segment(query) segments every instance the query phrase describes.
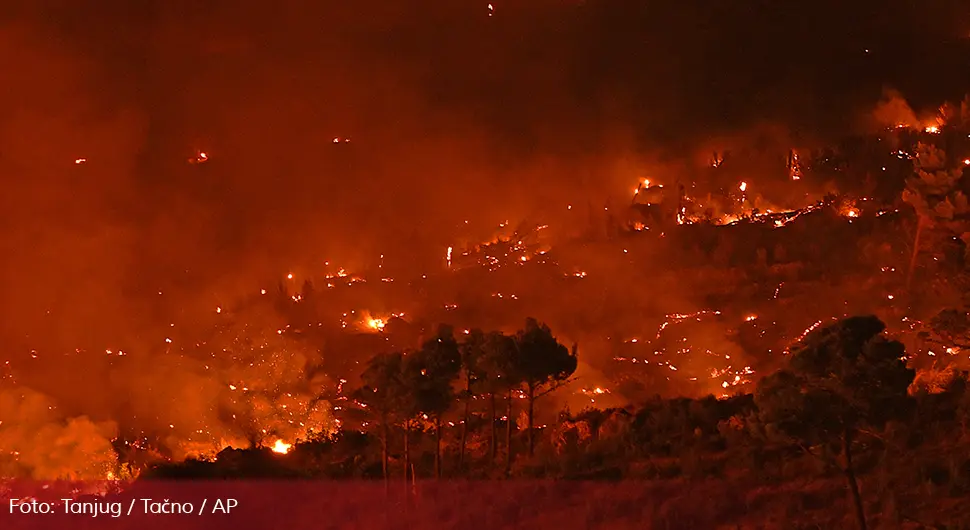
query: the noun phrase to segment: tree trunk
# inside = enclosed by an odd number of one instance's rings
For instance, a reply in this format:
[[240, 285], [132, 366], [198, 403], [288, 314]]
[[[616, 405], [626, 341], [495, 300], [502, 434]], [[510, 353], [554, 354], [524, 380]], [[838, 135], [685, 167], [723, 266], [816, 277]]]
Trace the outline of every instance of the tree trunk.
[[859, 530], [867, 530], [866, 520], [863, 503], [860, 492], [852, 461], [851, 445], [852, 441], [850, 430], [846, 429], [843, 433], [843, 453], [845, 462], [844, 471], [853, 500]]
[[388, 478], [388, 442], [389, 432], [386, 414], [382, 414], [381, 423], [382, 421], [381, 430], [382, 456], [382, 471], [385, 484], [385, 488], [387, 486]]
[[464, 459], [467, 437], [470, 409], [471, 393], [470, 388], [471, 380], [470, 376], [466, 376], [466, 386], [465, 399], [461, 432], [459, 458], [459, 469], [464, 469]]
[[435, 417], [435, 475], [436, 479], [440, 479], [441, 475], [441, 421], [440, 417]]
[[513, 409], [512, 404], [512, 391], [510, 388], [507, 393], [506, 430], [506, 460], [505, 464], [506, 472], [508, 474], [511, 468], [512, 452], [512, 421], [513, 423], [512, 413]]
[[407, 483], [410, 467], [411, 469], [410, 460], [410, 454], [409, 450], [410, 438], [410, 420], [406, 420], [405, 423], [404, 451], [404, 476], [405, 484]]
[[490, 392], [489, 395], [489, 440], [490, 462], [494, 463], [496, 456], [497, 443], [496, 422], [496, 402], [494, 393]]
[[535, 393], [535, 389], [534, 385], [530, 384], [528, 386], [528, 417], [527, 421], [528, 425], [528, 435], [529, 455], [530, 457], [534, 455], [534, 413]]
[[907, 296], [910, 290], [911, 284], [915, 269], [922, 231], [924, 224], [922, 217], [918, 217], [917, 226], [907, 274], [906, 283]]

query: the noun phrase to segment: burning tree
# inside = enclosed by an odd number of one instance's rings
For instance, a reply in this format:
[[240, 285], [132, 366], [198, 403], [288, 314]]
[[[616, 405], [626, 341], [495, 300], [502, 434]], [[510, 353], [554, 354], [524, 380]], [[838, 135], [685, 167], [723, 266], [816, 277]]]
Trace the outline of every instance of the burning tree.
[[[865, 514], [853, 463], [853, 441], [864, 428], [881, 426], [908, 401], [907, 390], [916, 374], [905, 365], [903, 345], [882, 335], [886, 325], [874, 316], [848, 318], [810, 333], [792, 352], [788, 367], [761, 380], [755, 394], [755, 399], [767, 431], [797, 445], [810, 454], [817, 456], [833, 454], [839, 457], [835, 463], [842, 469], [851, 493], [860, 530], [866, 528]], [[814, 452], [819, 447], [833, 451]]]
[[564, 384], [577, 368], [577, 347], [573, 346], [572, 352], [556, 340], [548, 326], [539, 323], [533, 318], [527, 318], [524, 330], [519, 331], [516, 338], [517, 350], [514, 360], [513, 370], [525, 386], [528, 403], [528, 439], [530, 456], [534, 454], [534, 407], [537, 399]]

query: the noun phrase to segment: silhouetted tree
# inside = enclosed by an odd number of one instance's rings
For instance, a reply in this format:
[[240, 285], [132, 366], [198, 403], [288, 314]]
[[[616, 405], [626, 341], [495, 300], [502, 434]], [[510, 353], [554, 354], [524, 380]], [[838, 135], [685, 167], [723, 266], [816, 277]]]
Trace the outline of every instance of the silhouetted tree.
[[[473, 386], [482, 376], [479, 365], [484, 355], [486, 336], [480, 329], [472, 329], [461, 344], [460, 348], [464, 387], [461, 394], [463, 407], [459, 453], [459, 467], [463, 469], [470, 417], [470, 404], [474, 395]], [[492, 419], [494, 426], [494, 417]]]
[[354, 393], [354, 398], [365, 405], [378, 423], [382, 447], [382, 470], [385, 481], [388, 477], [388, 450], [389, 430], [395, 415], [400, 413], [401, 406], [407, 390], [404, 384], [404, 356], [399, 352], [376, 355], [370, 359], [361, 377], [364, 385]]
[[495, 459], [497, 446], [496, 431], [496, 394], [504, 394], [507, 398], [506, 442], [507, 446], [506, 467], [510, 465], [511, 457], [512, 401], [512, 390], [521, 382], [515, 372], [515, 358], [517, 350], [515, 338], [496, 331], [487, 334], [482, 348], [482, 354], [476, 364], [479, 374], [476, 384], [480, 392], [487, 395], [489, 407], [489, 447], [491, 462]]
[[841, 456], [840, 464], [851, 492], [860, 529], [866, 529], [865, 514], [852, 459], [853, 441], [862, 428], [881, 426], [908, 401], [907, 390], [916, 374], [904, 364], [904, 346], [881, 335], [886, 326], [874, 316], [848, 318], [811, 333], [793, 350], [788, 367], [758, 382], [755, 398], [767, 430], [797, 444], [812, 455], [814, 446], [837, 446], [836, 454]]
[[424, 343], [419, 351], [407, 358], [406, 365], [407, 382], [414, 401], [415, 412], [427, 415], [434, 422], [435, 434], [435, 475], [440, 478], [441, 468], [441, 429], [442, 417], [452, 405], [454, 398], [453, 384], [461, 369], [461, 354], [451, 326], [441, 325], [434, 337]]
[[303, 301], [312, 301], [314, 298], [315, 290], [311, 281], [308, 279], [304, 281], [304, 282], [301, 288], [301, 292], [300, 296]]
[[906, 187], [902, 195], [903, 200], [913, 206], [917, 216], [917, 224], [913, 241], [906, 285], [908, 292], [915, 271], [916, 263], [923, 236], [927, 229], [943, 229], [955, 233], [966, 243], [970, 238], [960, 223], [954, 223], [955, 218], [970, 212], [970, 205], [965, 195], [957, 188], [964, 168], [952, 168], [948, 166], [945, 152], [930, 145], [920, 143], [917, 148], [917, 156], [915, 160], [915, 176], [907, 180]]
[[534, 454], [534, 408], [536, 399], [561, 386], [575, 371], [577, 367], [576, 345], [571, 351], [556, 340], [548, 326], [539, 323], [533, 318], [527, 318], [524, 329], [519, 331], [516, 338], [517, 350], [514, 360], [514, 370], [524, 384], [528, 403], [528, 439], [530, 456]]
[[970, 349], [970, 315], [965, 311], [954, 309], [944, 309], [930, 320], [930, 326], [935, 336], [927, 337], [932, 342], [937, 343], [945, 347], [957, 347], [963, 349]]

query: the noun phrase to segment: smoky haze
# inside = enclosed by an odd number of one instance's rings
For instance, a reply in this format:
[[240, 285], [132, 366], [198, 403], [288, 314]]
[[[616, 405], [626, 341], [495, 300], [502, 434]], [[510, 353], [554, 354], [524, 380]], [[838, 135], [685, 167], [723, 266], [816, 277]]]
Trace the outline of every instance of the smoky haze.
[[[327, 260], [352, 270], [370, 267], [380, 258], [411, 274], [439, 268], [446, 246], [488, 233], [502, 220], [564, 215], [563, 204], [623, 203], [645, 172], [689, 172], [700, 156], [768, 130], [778, 150], [850, 131], [889, 86], [911, 73], [899, 65], [937, 42], [912, 46], [933, 34], [948, 42], [967, 33], [958, 2], [878, 2], [878, 17], [860, 3], [800, 2], [754, 9], [729, 2], [682, 2], [647, 6], [631, 1], [494, 1], [494, 16], [478, 1], [210, 2], [117, 0], [97, 2], [24, 2], [6, 7], [0, 26], [0, 66], [10, 79], [0, 89], [0, 167], [4, 188], [0, 198], [0, 342], [14, 365], [36, 352], [104, 351], [156, 352], [170, 328], [196, 324], [216, 306], [275, 282], [288, 271], [311, 271]], [[78, 394], [77, 384], [53, 363], [36, 370], [54, 372], [60, 399]], [[899, 86], [927, 102], [950, 94], [939, 87]], [[110, 370], [81, 360], [71, 367], [96, 374]]]

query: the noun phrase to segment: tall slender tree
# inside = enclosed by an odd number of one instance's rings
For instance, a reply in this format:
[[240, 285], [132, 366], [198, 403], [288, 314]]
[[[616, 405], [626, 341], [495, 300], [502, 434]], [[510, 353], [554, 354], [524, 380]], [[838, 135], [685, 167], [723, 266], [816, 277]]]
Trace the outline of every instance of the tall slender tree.
[[533, 455], [535, 443], [534, 430], [535, 403], [537, 399], [563, 385], [575, 371], [577, 367], [577, 346], [573, 346], [572, 351], [558, 342], [547, 325], [541, 324], [534, 318], [527, 318], [524, 329], [519, 331], [516, 338], [517, 350], [514, 360], [514, 371], [520, 377], [526, 393], [528, 408], [527, 419], [529, 456]]
[[402, 402], [406, 394], [403, 375], [404, 356], [400, 352], [377, 355], [370, 360], [361, 377], [364, 385], [354, 393], [354, 398], [366, 406], [377, 422], [380, 435], [382, 450], [382, 472], [385, 482], [388, 478], [388, 449], [390, 428], [395, 418], [400, 415]]
[[476, 384], [480, 392], [487, 396], [489, 411], [489, 451], [490, 459], [494, 462], [498, 445], [496, 433], [497, 417], [497, 395], [503, 395], [507, 396], [506, 416], [507, 414], [506, 434], [507, 466], [510, 462], [512, 450], [511, 445], [512, 413], [512, 391], [519, 385], [520, 381], [515, 372], [515, 357], [517, 350], [515, 338], [494, 330], [486, 335], [482, 350], [482, 356], [478, 361], [479, 377]]
[[415, 412], [426, 415], [434, 422], [435, 438], [435, 476], [441, 477], [441, 450], [442, 418], [451, 407], [455, 398], [453, 385], [461, 369], [461, 354], [451, 326], [441, 325], [438, 329], [436, 335], [422, 345], [421, 349], [407, 360], [407, 378], [414, 401]]
[[486, 336], [480, 329], [473, 329], [460, 345], [462, 376], [464, 387], [461, 392], [461, 397], [463, 405], [459, 451], [459, 468], [463, 468], [465, 456], [470, 419], [470, 410], [471, 402], [475, 395], [473, 388], [482, 377], [480, 364], [484, 355]]

